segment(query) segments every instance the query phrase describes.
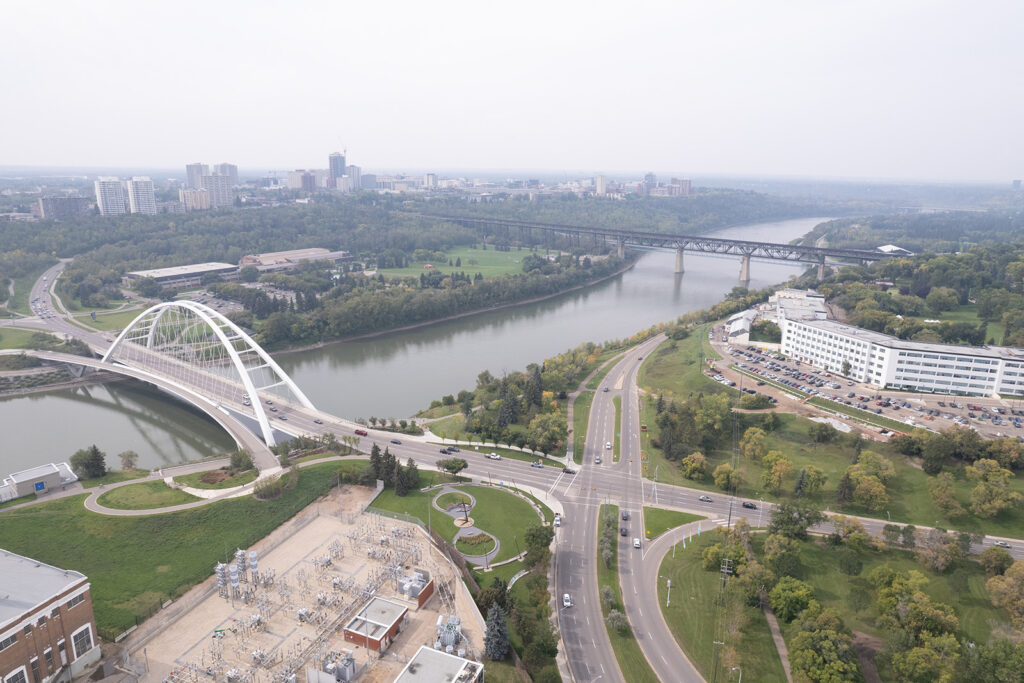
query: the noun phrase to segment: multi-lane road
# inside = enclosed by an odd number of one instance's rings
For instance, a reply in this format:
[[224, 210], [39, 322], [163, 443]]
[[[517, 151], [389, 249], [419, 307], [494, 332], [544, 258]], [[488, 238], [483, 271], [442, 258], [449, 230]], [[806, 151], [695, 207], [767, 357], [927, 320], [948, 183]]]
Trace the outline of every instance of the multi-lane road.
[[[595, 395], [589, 419], [581, 466], [568, 465], [577, 471], [569, 473], [553, 467], [533, 467], [519, 460], [488, 460], [483, 454], [465, 448], [460, 455], [470, 464], [464, 473], [476, 479], [532, 488], [555, 509], [562, 512], [565, 518], [555, 537], [555, 593], [561, 637], [571, 677], [576, 683], [625, 680], [611, 649], [602, 617], [596, 571], [599, 506], [609, 501], [630, 514], [628, 536], [619, 536], [619, 571], [626, 612], [641, 649], [657, 675], [664, 681], [698, 682], [703, 679], [682, 652], [661, 615], [657, 595], [657, 564], [678, 533], [668, 533], [651, 543], [644, 538], [643, 504], [695, 512], [708, 518], [708, 525], [740, 517], [742, 499], [710, 493], [710, 503], [699, 500], [706, 491], [653, 482], [644, 477], [637, 380], [640, 364], [665, 338], [658, 336], [628, 351], [612, 366]], [[287, 403], [283, 404], [290, 432], [346, 434], [361, 426], [342, 418]], [[387, 445], [400, 457], [431, 464], [440, 457], [439, 444], [428, 442], [428, 437], [412, 437], [369, 429], [362, 447], [367, 448], [367, 441]], [[108, 335], [87, 331], [58, 315], [22, 320], [17, 324], [74, 336], [100, 351], [109, 346]], [[64, 264], [57, 265], [35, 284], [30, 297], [49, 311], [55, 311], [48, 289]], [[885, 520], [860, 519], [869, 532], [880, 535]], [[760, 506], [750, 522], [767, 521], [771, 506], [755, 501]], [[216, 390], [227, 400], [237, 396], [237, 387], [225, 385]], [[616, 463], [606, 445], [614, 442], [619, 434], [620, 458]], [[1011, 541], [1011, 554], [1024, 560], [1024, 550], [1019, 542]], [[621, 421], [616, 422], [613, 398], [621, 397]], [[562, 607], [562, 594], [570, 594], [572, 607]], [[641, 549], [633, 548], [633, 537], [640, 539]], [[981, 545], [989, 546], [997, 539], [986, 538]]]

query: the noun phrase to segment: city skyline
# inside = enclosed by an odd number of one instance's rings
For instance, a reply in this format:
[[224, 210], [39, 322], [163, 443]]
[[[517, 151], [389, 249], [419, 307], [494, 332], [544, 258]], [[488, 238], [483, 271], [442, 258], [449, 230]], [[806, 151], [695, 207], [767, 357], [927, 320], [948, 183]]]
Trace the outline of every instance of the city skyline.
[[[345, 149], [365, 167], [417, 169], [590, 169], [605, 176], [624, 168], [667, 170], [683, 174], [996, 182], [1021, 177], [1024, 146], [1014, 123], [1024, 118], [1024, 94], [1012, 85], [1024, 79], [1024, 53], [1015, 34], [1024, 17], [1021, 3], [928, 2], [833, 4], [800, 1], [783, 6], [655, 5], [624, 13], [611, 3], [522, 6], [518, 11], [489, 15], [470, 5], [316, 7], [317, 21], [311, 23], [303, 9], [282, 13], [269, 5], [226, 3], [202, 10], [206, 20], [197, 23], [194, 3], [149, 8], [114, 2], [105, 13], [72, 3], [12, 8], [11, 21], [21, 29], [0, 47], [10, 69], [11, 90], [25, 95], [0, 115], [5, 130], [19, 131], [5, 145], [5, 165], [179, 168], [183, 155], [234, 160], [241, 168], [321, 168], [328, 153]], [[94, 79], [108, 63], [118, 63], [132, 89], [96, 91]], [[159, 86], [215, 66], [218, 78], [189, 80], [186, 90]], [[333, 55], [334, 35], [346, 26], [346, 59]], [[137, 30], [144, 25], [161, 25], [158, 33]], [[186, 43], [204, 46], [202, 50], [181, 50]]]

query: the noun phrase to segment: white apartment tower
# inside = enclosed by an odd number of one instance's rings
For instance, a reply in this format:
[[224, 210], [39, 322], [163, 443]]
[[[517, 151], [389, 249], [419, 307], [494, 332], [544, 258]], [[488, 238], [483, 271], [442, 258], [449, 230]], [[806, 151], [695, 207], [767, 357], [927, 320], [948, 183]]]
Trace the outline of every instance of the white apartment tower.
[[123, 185], [117, 177], [101, 177], [94, 182], [97, 205], [101, 215], [107, 216], [112, 215], [122, 215], [127, 213], [128, 208]]
[[148, 177], [143, 176], [141, 177], [134, 177], [127, 182], [129, 206], [131, 213], [136, 213], [150, 215], [155, 215], [157, 212], [154, 187], [152, 180]]
[[200, 188], [209, 191], [210, 208], [217, 208], [225, 206], [230, 206], [232, 202], [232, 187], [230, 177], [225, 175], [205, 175], [200, 178]]
[[595, 193], [598, 195], [605, 195], [607, 192], [607, 186], [606, 177], [603, 175], [597, 175], [595, 178]]
[[199, 162], [186, 165], [187, 182], [187, 186], [191, 188], [201, 188], [201, 178], [210, 173], [208, 165]]

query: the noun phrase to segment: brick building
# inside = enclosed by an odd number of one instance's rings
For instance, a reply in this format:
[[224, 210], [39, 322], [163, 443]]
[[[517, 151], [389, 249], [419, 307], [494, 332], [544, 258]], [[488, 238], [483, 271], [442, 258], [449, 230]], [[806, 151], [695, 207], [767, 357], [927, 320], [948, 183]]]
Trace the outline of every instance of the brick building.
[[100, 658], [88, 580], [82, 573], [61, 569], [0, 549], [0, 683], [52, 683], [71, 680]]
[[408, 610], [405, 606], [374, 596], [344, 628], [344, 637], [346, 641], [380, 652], [386, 650], [406, 623]]

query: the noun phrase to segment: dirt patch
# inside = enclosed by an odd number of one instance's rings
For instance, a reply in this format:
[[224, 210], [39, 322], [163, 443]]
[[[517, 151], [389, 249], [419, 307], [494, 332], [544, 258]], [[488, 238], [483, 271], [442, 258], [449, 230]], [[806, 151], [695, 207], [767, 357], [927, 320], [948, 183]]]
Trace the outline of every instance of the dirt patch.
[[875, 656], [885, 647], [882, 638], [855, 631], [852, 645], [857, 655], [860, 668], [864, 676], [865, 683], [882, 683], [875, 662]]
[[228, 470], [220, 469], [208, 471], [202, 474], [199, 479], [202, 483], [213, 485], [217, 484], [228, 479], [232, 476], [232, 472]]

